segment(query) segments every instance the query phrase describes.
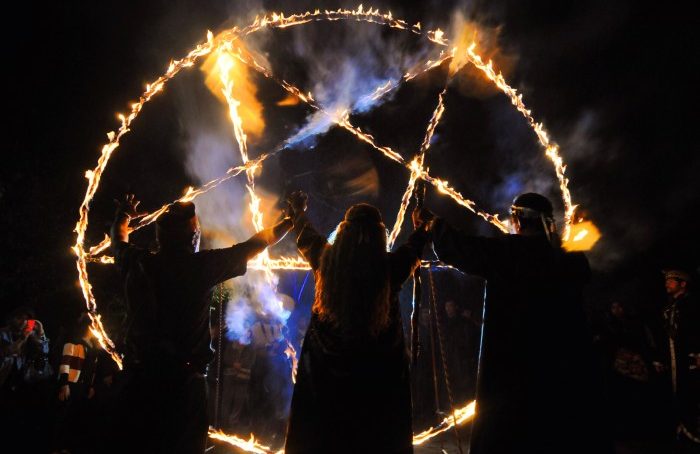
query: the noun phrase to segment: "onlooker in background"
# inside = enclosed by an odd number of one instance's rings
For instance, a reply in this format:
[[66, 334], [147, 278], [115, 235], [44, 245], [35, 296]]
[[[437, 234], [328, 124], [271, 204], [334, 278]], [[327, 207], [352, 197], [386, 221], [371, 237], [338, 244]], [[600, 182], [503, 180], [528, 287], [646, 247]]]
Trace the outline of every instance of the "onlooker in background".
[[225, 345], [223, 356], [223, 385], [222, 402], [223, 426], [230, 430], [235, 430], [239, 431], [244, 421], [248, 407], [249, 390], [251, 375], [251, 369], [255, 360], [255, 351], [251, 345], [246, 345], [236, 340]]
[[0, 410], [0, 426], [5, 433], [12, 434], [19, 439], [45, 432], [46, 407], [43, 390], [49, 379], [54, 375], [48, 361], [49, 341], [45, 334], [42, 323], [35, 319], [34, 311], [26, 307], [18, 307], [9, 314], [6, 327], [0, 328]]
[[653, 428], [651, 424], [657, 422], [650, 412], [654, 410], [649, 404], [653, 391], [652, 382], [656, 373], [652, 366], [654, 343], [648, 328], [642, 321], [632, 315], [621, 302], [614, 301], [609, 304], [602, 327], [596, 338], [601, 351], [610, 389], [611, 405], [614, 412], [613, 419], [619, 436], [639, 436], [650, 432]]
[[100, 363], [113, 362], [100, 347], [90, 330], [91, 321], [87, 313], [82, 313], [75, 322], [71, 335], [63, 346], [63, 352], [59, 368], [59, 378], [58, 399], [60, 403], [55, 427], [54, 437], [56, 450], [67, 450], [72, 453], [94, 452], [100, 439], [100, 431], [98, 413], [99, 404], [96, 395], [96, 389], [100, 391], [105, 388], [98, 386], [103, 383], [107, 386], [111, 385], [111, 374], [102, 375], [112, 369], [108, 367], [100, 367]]
[[689, 286], [691, 281], [689, 272], [679, 269], [664, 270], [666, 292], [668, 296], [668, 301], [663, 311], [665, 330], [668, 337], [668, 365], [671, 375], [677, 423], [678, 438], [681, 446], [687, 445], [688, 449], [698, 450], [700, 445], [700, 308], [696, 298], [691, 294]]
[[259, 434], [272, 438], [282, 436], [284, 432], [284, 422], [280, 423], [279, 419], [286, 419], [289, 399], [285, 396], [291, 392], [291, 368], [287, 372], [288, 359], [284, 352], [287, 344], [285, 334], [287, 329], [282, 322], [275, 317], [259, 315], [257, 319], [251, 326], [251, 345], [254, 351], [255, 360], [252, 365], [250, 385], [251, 417], [252, 428]]
[[470, 342], [471, 336], [470, 330], [473, 329], [468, 322], [462, 315], [455, 301], [449, 299], [445, 304], [445, 341], [447, 366], [454, 402], [458, 406], [474, 395], [474, 378], [476, 371], [472, 366], [474, 362], [473, 355], [473, 347]]

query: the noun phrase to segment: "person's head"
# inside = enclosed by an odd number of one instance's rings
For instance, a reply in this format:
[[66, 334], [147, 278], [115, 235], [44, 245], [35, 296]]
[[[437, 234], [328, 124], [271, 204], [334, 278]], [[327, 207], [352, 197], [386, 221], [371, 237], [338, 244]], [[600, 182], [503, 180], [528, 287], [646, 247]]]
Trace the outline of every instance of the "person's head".
[[617, 319], [623, 319], [625, 316], [625, 310], [623, 304], [617, 301], [614, 301], [610, 303], [610, 307], [609, 309], [612, 316]]
[[24, 330], [28, 320], [34, 319], [35, 315], [33, 310], [25, 306], [21, 306], [16, 308], [8, 315], [7, 320], [8, 325], [14, 333], [19, 333]]
[[516, 234], [528, 236], [545, 235], [549, 238], [552, 234], [556, 233], [556, 228], [553, 216], [553, 207], [550, 201], [545, 197], [536, 193], [526, 193], [518, 196], [514, 199], [511, 208], [511, 224]]
[[675, 298], [684, 295], [687, 291], [688, 284], [690, 281], [690, 275], [686, 271], [677, 269], [670, 269], [668, 270], [664, 270], [665, 282], [665, 286], [667, 294]]
[[194, 252], [198, 251], [201, 234], [199, 223], [195, 210], [195, 205], [191, 202], [176, 202], [169, 206], [165, 213], [159, 217], [156, 223], [156, 236], [158, 244], [160, 250], [185, 250], [190, 252]]
[[419, 316], [419, 321], [421, 325], [428, 326], [430, 325], [430, 308], [425, 306], [421, 306]]
[[448, 300], [445, 304], [445, 308], [446, 314], [449, 318], [453, 318], [457, 316], [458, 312], [458, 308], [456, 303], [452, 300]]
[[78, 315], [74, 321], [72, 335], [75, 339], [86, 338], [90, 336], [91, 320], [87, 312], [83, 311]]
[[359, 204], [351, 207], [346, 211], [345, 217], [336, 230], [333, 244], [326, 248], [322, 255], [316, 283], [315, 301], [313, 309], [321, 318], [334, 324], [342, 331], [350, 336], [375, 335], [388, 325], [389, 317], [389, 287], [387, 253], [387, 232], [380, 213], [376, 207], [366, 204]]

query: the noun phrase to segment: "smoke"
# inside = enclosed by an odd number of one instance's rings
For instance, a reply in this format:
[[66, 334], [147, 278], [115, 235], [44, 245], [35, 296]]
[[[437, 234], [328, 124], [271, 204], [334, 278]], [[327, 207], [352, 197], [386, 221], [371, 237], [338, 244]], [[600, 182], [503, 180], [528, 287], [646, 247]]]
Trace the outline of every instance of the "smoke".
[[412, 50], [408, 34], [397, 32], [388, 34], [380, 27], [369, 24], [349, 23], [334, 27], [331, 35], [327, 37], [328, 28], [298, 28], [291, 32], [293, 56], [301, 59], [307, 70], [307, 77], [311, 84], [310, 88], [320, 106], [332, 116], [315, 111], [287, 142], [290, 146], [298, 144], [313, 146], [315, 137], [326, 132], [337, 120], [347, 113], [361, 114], [374, 108], [392, 97], [388, 95], [376, 99], [372, 96], [377, 88], [388, 83], [397, 83], [408, 69], [426, 58], [431, 47], [424, 45]]
[[[186, 82], [175, 86], [186, 155], [184, 160], [187, 172], [199, 185], [222, 175], [227, 168], [240, 164], [241, 158], [225, 113], [219, 103], [210, 96], [206, 96], [205, 88], [194, 89]], [[291, 298], [276, 291], [278, 279], [275, 275], [270, 283], [263, 272], [249, 269], [246, 274], [224, 284], [228, 298], [226, 318], [229, 338], [238, 340], [245, 343], [249, 342], [248, 327], [259, 317], [271, 318], [285, 324], [294, 306]], [[245, 177], [228, 182], [196, 200], [197, 213], [201, 219], [204, 243], [209, 248], [222, 248], [247, 239], [254, 233], [251, 213], [248, 207], [249, 196], [245, 187]], [[261, 208], [268, 226], [279, 218], [280, 212], [276, 207], [278, 198], [257, 186], [256, 192], [262, 200]]]

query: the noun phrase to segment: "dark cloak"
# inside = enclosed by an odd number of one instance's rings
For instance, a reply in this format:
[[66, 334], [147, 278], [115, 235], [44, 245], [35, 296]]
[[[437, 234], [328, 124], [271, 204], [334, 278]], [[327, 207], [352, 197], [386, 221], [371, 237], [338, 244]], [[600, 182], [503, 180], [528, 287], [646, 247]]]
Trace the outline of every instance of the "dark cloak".
[[487, 281], [484, 320], [477, 386], [477, 406], [471, 441], [470, 454], [499, 453], [610, 453], [607, 428], [601, 422], [606, 412], [598, 404], [601, 400], [600, 374], [595, 370], [591, 338], [582, 304], [582, 288], [590, 277], [588, 262], [583, 253], [569, 253], [551, 245], [545, 236], [506, 235], [494, 238], [471, 236], [454, 229], [441, 219], [436, 219], [433, 236], [435, 251], [441, 261], [456, 267], [465, 273], [482, 277]]
[[[426, 240], [425, 231], [412, 233], [407, 243], [388, 255], [391, 285], [391, 309], [389, 326], [375, 338], [356, 339], [350, 342], [332, 326], [313, 315], [304, 339], [292, 401], [285, 450], [286, 454], [309, 453], [408, 453], [412, 452], [412, 419], [408, 353], [406, 349], [399, 306], [398, 293], [402, 285], [420, 263], [420, 255]], [[322, 253], [328, 245], [324, 237], [320, 236], [303, 217], [295, 223], [298, 248], [316, 273]]]

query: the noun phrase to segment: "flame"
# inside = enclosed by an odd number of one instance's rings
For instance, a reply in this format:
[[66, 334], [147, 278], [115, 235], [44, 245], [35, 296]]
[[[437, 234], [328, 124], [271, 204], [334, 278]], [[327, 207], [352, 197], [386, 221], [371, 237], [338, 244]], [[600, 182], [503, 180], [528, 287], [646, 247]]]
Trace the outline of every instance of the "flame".
[[245, 134], [257, 139], [262, 135], [265, 125], [263, 114], [263, 106], [257, 97], [257, 86], [253, 83], [250, 68], [246, 65], [240, 64], [234, 54], [242, 52], [249, 52], [240, 40], [237, 40], [235, 50], [231, 42], [227, 42], [218, 48], [216, 52], [211, 53], [200, 68], [206, 73], [205, 84], [214, 95], [222, 102], [226, 102], [230, 105], [230, 101], [226, 94], [234, 85], [236, 90], [237, 112], [241, 118], [241, 123], [245, 125]]
[[277, 106], [291, 106], [298, 105], [300, 101], [299, 97], [292, 94], [288, 94], [285, 98], [281, 100], [276, 103]]
[[[439, 424], [413, 436], [412, 444], [415, 446], [421, 445], [438, 435], [447, 431], [456, 426], [460, 426], [469, 421], [473, 418], [476, 412], [476, 401], [472, 401], [462, 407], [454, 410], [452, 415], [445, 417]], [[226, 434], [221, 431], [216, 431], [210, 428], [209, 433], [210, 438], [225, 442], [242, 450], [250, 453], [271, 454], [272, 452], [270, 447], [260, 444], [252, 434], [248, 441], [235, 435]], [[284, 450], [279, 450], [274, 454], [283, 454]]]
[[424, 443], [428, 440], [452, 428], [456, 425], [461, 425], [473, 418], [476, 412], [476, 401], [472, 401], [463, 407], [454, 410], [453, 414], [444, 418], [442, 422], [438, 425], [413, 436], [413, 445], [420, 445]]
[[564, 241], [562, 245], [565, 250], [570, 251], [590, 251], [600, 238], [601, 234], [596, 225], [591, 220], [586, 220], [574, 224], [571, 226], [569, 239]]
[[288, 359], [291, 359], [292, 363], [292, 382], [296, 385], [297, 370], [298, 362], [296, 351], [292, 345], [289, 341], [285, 339], [287, 344], [284, 352]]
[[249, 439], [246, 440], [235, 435], [230, 435], [218, 430], [214, 430], [211, 426], [209, 429], [208, 436], [213, 439], [225, 442], [246, 452], [258, 454], [268, 454], [272, 451], [270, 447], [258, 443], [253, 434], [251, 434]]
[[407, 187], [402, 197], [401, 203], [394, 226], [390, 234], [388, 241], [388, 249], [392, 248], [403, 224], [405, 213], [407, 209], [417, 181], [421, 174], [423, 167], [425, 156], [429, 148], [435, 130], [445, 110], [444, 102], [444, 98], [447, 88], [443, 88], [438, 97], [438, 102], [429, 121], [419, 153], [409, 165], [411, 172]]
[[559, 152], [559, 146], [550, 140], [549, 135], [546, 131], [542, 123], [537, 123], [532, 115], [531, 111], [526, 108], [522, 100], [522, 95], [518, 94], [516, 90], [507, 84], [502, 74], [494, 70], [492, 60], [485, 64], [481, 56], [475, 53], [476, 43], [472, 43], [472, 45], [467, 49], [466, 54], [470, 62], [477, 68], [489, 79], [504, 93], [510, 98], [511, 102], [516, 108], [525, 118], [535, 133], [541, 145], [544, 147], [546, 156], [551, 160], [554, 165], [557, 178], [559, 183], [564, 205], [565, 228], [562, 236], [565, 241], [569, 238], [575, 205], [573, 204], [568, 186], [569, 181], [565, 175], [566, 167]]

